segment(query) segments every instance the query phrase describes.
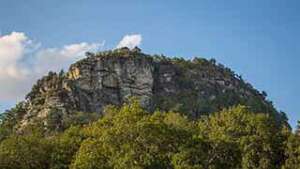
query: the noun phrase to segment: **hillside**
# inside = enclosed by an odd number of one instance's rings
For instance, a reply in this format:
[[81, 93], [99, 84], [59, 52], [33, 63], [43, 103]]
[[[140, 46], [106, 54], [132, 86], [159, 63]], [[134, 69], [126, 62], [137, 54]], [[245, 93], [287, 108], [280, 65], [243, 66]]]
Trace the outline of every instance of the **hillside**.
[[185, 60], [181, 58], [169, 58], [162, 55], [155, 55], [153, 56], [142, 53], [140, 49], [136, 48], [132, 50], [125, 48], [109, 51], [94, 53], [87, 53], [87, 57], [71, 65], [68, 71], [57, 73], [51, 72], [46, 76], [37, 81], [33, 87], [31, 92], [26, 96], [26, 100], [18, 105], [19, 109], [14, 111], [18, 113], [18, 118], [15, 123], [15, 128], [19, 130], [31, 124], [41, 122], [46, 126], [51, 126], [51, 128], [60, 130], [68, 127], [72, 120], [78, 116], [78, 112], [87, 117], [87, 121], [101, 115], [106, 105], [121, 105], [127, 101], [130, 97], [137, 97], [141, 102], [142, 106], [151, 112], [155, 110], [172, 111], [183, 113], [192, 119], [196, 119], [203, 115], [218, 111], [239, 104], [249, 106], [253, 112], [261, 112], [275, 115], [278, 119], [282, 119], [282, 114], [278, 113], [271, 103], [266, 100], [266, 94], [258, 91], [231, 70], [213, 60], [208, 60], [201, 58], [195, 58], [192, 60]]

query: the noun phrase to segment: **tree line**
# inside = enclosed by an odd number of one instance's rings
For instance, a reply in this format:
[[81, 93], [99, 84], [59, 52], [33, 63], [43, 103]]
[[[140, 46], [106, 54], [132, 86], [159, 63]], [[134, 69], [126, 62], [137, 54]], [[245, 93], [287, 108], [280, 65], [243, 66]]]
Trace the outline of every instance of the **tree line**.
[[219, 169], [300, 169], [300, 135], [293, 131], [285, 124], [279, 123], [272, 115], [252, 112], [248, 107], [239, 105], [205, 116], [198, 120], [191, 120], [178, 112], [167, 112], [157, 111], [151, 114], [141, 107], [137, 100], [133, 101], [120, 107], [109, 106], [105, 109], [103, 117], [92, 123], [73, 125], [64, 131], [45, 135], [43, 125], [33, 125], [29, 127], [22, 134], [12, 133], [2, 119], [0, 129], [0, 169], [111, 169], [115, 168], [120, 169]]

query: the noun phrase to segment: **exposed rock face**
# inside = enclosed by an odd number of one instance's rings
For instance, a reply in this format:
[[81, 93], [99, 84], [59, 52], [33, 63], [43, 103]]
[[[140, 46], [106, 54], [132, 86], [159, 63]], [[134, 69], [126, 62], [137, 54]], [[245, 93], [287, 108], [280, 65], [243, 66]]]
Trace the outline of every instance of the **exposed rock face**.
[[126, 101], [129, 97], [134, 96], [138, 97], [141, 101], [142, 105], [150, 110], [158, 109], [179, 111], [184, 113], [193, 118], [196, 118], [206, 113], [214, 112], [226, 107], [238, 104], [250, 105], [253, 110], [268, 113], [277, 113], [272, 104], [265, 100], [265, 96], [254, 89], [248, 84], [234, 74], [231, 70], [220, 65], [216, 65], [214, 60], [209, 61], [197, 58], [192, 61], [186, 61], [182, 59], [171, 59], [163, 57], [151, 56], [142, 53], [137, 49], [131, 50], [124, 48], [118, 50], [92, 54], [88, 57], [72, 65], [67, 73], [52, 73], [39, 80], [27, 97], [27, 111], [19, 125], [24, 127], [29, 123], [42, 119], [48, 118], [51, 114], [59, 112], [58, 120], [63, 120], [64, 117], [69, 116], [78, 111], [89, 113], [94, 112], [101, 114], [105, 106], [111, 104], [116, 105], [120, 105]]
[[120, 105], [122, 103], [131, 96], [139, 96], [143, 104], [147, 107], [151, 104], [153, 83], [154, 79], [153, 75], [154, 67], [152, 60], [145, 57], [138, 58], [130, 57], [92, 57], [77, 63], [71, 66], [69, 74], [71, 74], [68, 79], [73, 89], [70, 93], [74, 99], [78, 110], [89, 112], [101, 112], [104, 106], [108, 104]]

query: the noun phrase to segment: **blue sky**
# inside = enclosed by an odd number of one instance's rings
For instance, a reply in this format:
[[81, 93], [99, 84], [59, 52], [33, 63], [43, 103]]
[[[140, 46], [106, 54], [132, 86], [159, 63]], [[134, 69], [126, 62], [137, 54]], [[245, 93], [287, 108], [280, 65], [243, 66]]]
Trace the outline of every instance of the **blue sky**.
[[[208, 58], [215, 58], [221, 63], [231, 68], [258, 89], [266, 91], [270, 100], [272, 100], [277, 109], [286, 112], [290, 120], [290, 125], [295, 126], [300, 116], [300, 106], [298, 102], [300, 79], [298, 73], [300, 73], [300, 50], [299, 46], [300, 14], [300, 2], [296, 0], [234, 0], [228, 1], [222, 0], [192, 0], [188, 1], [176, 0], [167, 0], [163, 1], [155, 0], [130, 0], [126, 1], [120, 0], [103, 1], [99, 0], [50, 0], [46, 1], [34, 0], [0, 0], [0, 38], [6, 36], [11, 37], [13, 32], [19, 32], [18, 38], [26, 37], [28, 42], [34, 44], [38, 51], [34, 54], [26, 52], [22, 53], [22, 65], [31, 63], [30, 59], [33, 55], [41, 60], [37, 53], [48, 54], [49, 58], [55, 53], [68, 50], [68, 45], [80, 44], [81, 50], [93, 49], [92, 45], [99, 46], [103, 49], [115, 48], [124, 35], [131, 34], [140, 34], [142, 38], [141, 48], [147, 53], [153, 53], [190, 58], [197, 56]], [[14, 104], [20, 97], [0, 99], [0, 111]], [[2, 79], [0, 95], [2, 90], [14, 86]], [[17, 91], [14, 93], [21, 93], [25, 91]], [[21, 86], [30, 86], [27, 83]], [[22, 82], [16, 80], [12, 83]], [[23, 87], [26, 92], [28, 87]], [[19, 68], [19, 64], [14, 67]], [[41, 61], [37, 64], [46, 62]]]

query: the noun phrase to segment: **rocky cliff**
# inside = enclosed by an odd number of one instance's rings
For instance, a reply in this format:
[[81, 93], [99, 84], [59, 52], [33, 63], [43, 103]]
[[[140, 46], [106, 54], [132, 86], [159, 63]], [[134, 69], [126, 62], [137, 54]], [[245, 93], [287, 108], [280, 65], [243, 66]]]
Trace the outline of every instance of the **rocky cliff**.
[[87, 57], [71, 65], [67, 72], [60, 72], [59, 74], [51, 72], [46, 76], [39, 80], [33, 87], [31, 92], [27, 95], [26, 100], [23, 104], [22, 115], [21, 119], [18, 123], [18, 129], [41, 120], [45, 125], [49, 125], [49, 117], [55, 124], [55, 128], [62, 128], [66, 119], [69, 119], [81, 112], [81, 114], [91, 114], [102, 115], [104, 107], [111, 104], [116, 105], [120, 105], [125, 102], [132, 96], [139, 98], [143, 106], [151, 111], [156, 109], [165, 110], [169, 110], [181, 112], [192, 118], [197, 118], [208, 113], [214, 112], [227, 107], [239, 104], [248, 105], [253, 111], [268, 113], [280, 116], [269, 101], [265, 100], [265, 92], [261, 93], [254, 88], [231, 70], [220, 64], [216, 64], [215, 60], [208, 60], [200, 58], [196, 58], [192, 60], [185, 60], [181, 58], [168, 58], [164, 56], [153, 55], [153, 56], [142, 53], [138, 48], [131, 50], [127, 48], [117, 49], [117, 50], [94, 53], [87, 53]]

